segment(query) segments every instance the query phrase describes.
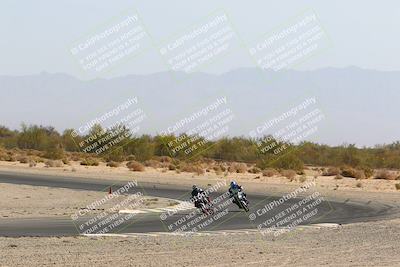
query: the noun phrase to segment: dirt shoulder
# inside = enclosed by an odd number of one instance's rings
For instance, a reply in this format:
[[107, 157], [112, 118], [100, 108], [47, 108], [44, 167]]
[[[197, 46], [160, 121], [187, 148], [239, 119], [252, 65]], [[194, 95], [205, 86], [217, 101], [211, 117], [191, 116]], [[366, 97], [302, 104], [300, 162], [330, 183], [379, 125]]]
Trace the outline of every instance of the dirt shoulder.
[[[0, 197], [1, 209], [0, 218], [17, 218], [40, 217], [65, 216], [70, 216], [90, 204], [107, 196], [108, 192], [100, 192], [47, 187], [39, 186], [17, 185], [0, 183]], [[160, 208], [172, 206], [178, 203], [172, 200], [157, 197], [145, 196], [130, 200], [124, 195], [120, 195], [111, 199], [99, 207], [103, 210], [111, 209], [120, 203], [137, 203], [134, 209], [151, 208]]]
[[292, 232], [275, 237], [271, 236], [263, 236], [257, 233], [213, 236], [184, 237], [172, 236], [154, 237], [150, 236], [134, 237], [102, 237], [96, 238], [74, 237], [50, 238], [0, 238], [0, 265], [5, 266], [27, 265], [32, 266], [50, 265], [55, 266], [85, 266], [89, 265], [138, 266], [286, 266], [400, 266], [400, 261], [397, 256], [400, 252], [398, 241], [400, 237], [400, 220], [389, 220], [391, 221], [351, 224], [336, 228], [316, 228], [298, 229]]
[[280, 196], [292, 191], [306, 183], [312, 182], [315, 184], [314, 189], [320, 192], [325, 196], [335, 199], [359, 199], [362, 201], [392, 201], [394, 205], [398, 205], [400, 200], [400, 190], [396, 190], [395, 185], [400, 181], [370, 179], [358, 180], [351, 178], [336, 179], [332, 176], [317, 176], [311, 171], [306, 171], [306, 175], [302, 177], [298, 176], [292, 181], [284, 177], [279, 176], [269, 177], [264, 177], [260, 174], [241, 174], [217, 175], [212, 172], [207, 172], [202, 175], [197, 175], [192, 173], [169, 171], [151, 168], [147, 168], [142, 172], [133, 172], [129, 170], [121, 164], [121, 167], [111, 168], [102, 163], [98, 166], [82, 166], [77, 162], [72, 162], [68, 165], [62, 167], [48, 168], [39, 164], [34, 167], [28, 167], [30, 165], [17, 162], [8, 162], [0, 161], [0, 171], [41, 175], [51, 175], [57, 176], [102, 179], [112, 182], [121, 181], [132, 181], [156, 183], [168, 185], [175, 185], [181, 187], [190, 189], [192, 184], [196, 184], [204, 187], [208, 187], [214, 185], [218, 182], [224, 182], [226, 186], [220, 190], [226, 190], [230, 180], [234, 179], [244, 186], [246, 191], [261, 194]]

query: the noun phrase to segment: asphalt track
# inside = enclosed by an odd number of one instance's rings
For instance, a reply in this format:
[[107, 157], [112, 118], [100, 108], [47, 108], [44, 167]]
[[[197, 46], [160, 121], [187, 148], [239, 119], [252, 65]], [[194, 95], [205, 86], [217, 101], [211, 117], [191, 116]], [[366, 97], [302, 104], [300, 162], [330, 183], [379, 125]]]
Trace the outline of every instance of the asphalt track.
[[[273, 201], [277, 201], [281, 197], [248, 193], [248, 198], [250, 202], [250, 212], [246, 213], [238, 209], [234, 204], [230, 204], [227, 209], [221, 208], [210, 223], [210, 217], [199, 218], [199, 214], [193, 215], [192, 211], [181, 211], [166, 217], [165, 221], [160, 219], [160, 213], [136, 214], [130, 218], [125, 217], [124, 222], [108, 232], [110, 233], [137, 233], [160, 232], [172, 232], [186, 224], [193, 227], [197, 224], [187, 224], [191, 221], [195, 222], [197, 217], [201, 227], [197, 227], [198, 231], [253, 229], [267, 220], [275, 217], [282, 212], [298, 204], [301, 198], [291, 198], [262, 215], [260, 210]], [[316, 205], [316, 213], [309, 218], [304, 219], [300, 224], [332, 223], [341, 224], [374, 220], [378, 220], [392, 215], [399, 210], [382, 203], [374, 202], [360, 203], [348, 199], [341, 202], [325, 199]], [[76, 228], [93, 218], [86, 215], [74, 221], [69, 217], [16, 219], [0, 218], [0, 236], [60, 236], [77, 235], [90, 228], [80, 231]], [[5, 183], [64, 188], [80, 190], [102, 191], [106, 192], [111, 185], [115, 190], [128, 182], [116, 181], [113, 185], [107, 180], [41, 175], [21, 174], [0, 172], [0, 183]], [[139, 183], [139, 186], [129, 193], [141, 192], [145, 195], [183, 200], [188, 200], [191, 188], [186, 188], [177, 186], [152, 183]], [[211, 193], [211, 199], [217, 199], [224, 191]], [[257, 215], [255, 220], [248, 219], [250, 214]], [[291, 224], [295, 218], [287, 221], [285, 225]], [[119, 215], [119, 218], [127, 215]]]

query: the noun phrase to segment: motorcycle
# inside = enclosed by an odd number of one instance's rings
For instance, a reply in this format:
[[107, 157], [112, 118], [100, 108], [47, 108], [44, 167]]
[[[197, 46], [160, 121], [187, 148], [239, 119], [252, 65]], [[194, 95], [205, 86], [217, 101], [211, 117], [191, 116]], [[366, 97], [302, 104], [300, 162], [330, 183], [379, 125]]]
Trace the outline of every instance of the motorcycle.
[[199, 198], [197, 201], [198, 201], [197, 206], [203, 213], [210, 215], [214, 213], [213, 206], [212, 208], [212, 203], [209, 197], [202, 194], [198, 194]]
[[240, 209], [244, 209], [247, 213], [249, 210], [249, 206], [248, 208], [249, 202], [244, 194], [244, 192], [240, 191], [236, 189], [237, 190], [233, 190], [232, 192], [235, 202], [238, 206]]

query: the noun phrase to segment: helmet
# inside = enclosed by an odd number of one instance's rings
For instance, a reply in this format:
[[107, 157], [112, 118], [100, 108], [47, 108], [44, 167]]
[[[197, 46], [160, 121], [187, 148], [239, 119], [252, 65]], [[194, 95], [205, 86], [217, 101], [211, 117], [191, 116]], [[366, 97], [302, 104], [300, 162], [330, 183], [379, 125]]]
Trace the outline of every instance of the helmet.
[[230, 186], [232, 188], [234, 188], [238, 186], [238, 185], [235, 181], [231, 181]]
[[194, 185], [192, 187], [193, 190], [197, 189], [197, 187], [198, 186]]

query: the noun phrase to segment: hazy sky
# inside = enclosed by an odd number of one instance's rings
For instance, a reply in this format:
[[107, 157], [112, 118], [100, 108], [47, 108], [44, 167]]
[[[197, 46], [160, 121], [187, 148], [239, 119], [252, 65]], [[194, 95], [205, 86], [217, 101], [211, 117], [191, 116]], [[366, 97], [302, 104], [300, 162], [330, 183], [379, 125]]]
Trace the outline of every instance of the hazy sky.
[[[111, 76], [148, 73], [166, 70], [165, 66], [157, 53], [155, 46], [164, 39], [183, 31], [215, 10], [222, 8], [228, 15], [238, 34], [243, 40], [245, 44], [261, 36], [306, 9], [312, 8], [318, 16], [322, 25], [334, 44], [330, 50], [300, 65], [296, 69], [313, 69], [330, 66], [335, 67], [355, 66], [380, 70], [400, 70], [399, 52], [400, 42], [399, 28], [400, 22], [400, 1], [343, 1], [264, 1], [172, 1], [117, 1], [37, 0], [33, 1], [4, 0], [0, 2], [0, 75], [21, 75], [38, 73], [42, 71], [67, 73], [80, 78], [81, 72], [74, 62], [70, 53], [71, 43], [86, 33], [125, 11], [132, 8], [136, 9], [153, 40], [154, 47], [150, 47], [143, 55], [119, 67]], [[210, 69], [209, 72], [222, 72], [239, 67], [251, 66], [248, 61], [238, 58], [220, 65], [217, 69]]]

